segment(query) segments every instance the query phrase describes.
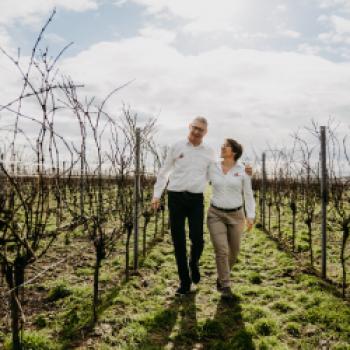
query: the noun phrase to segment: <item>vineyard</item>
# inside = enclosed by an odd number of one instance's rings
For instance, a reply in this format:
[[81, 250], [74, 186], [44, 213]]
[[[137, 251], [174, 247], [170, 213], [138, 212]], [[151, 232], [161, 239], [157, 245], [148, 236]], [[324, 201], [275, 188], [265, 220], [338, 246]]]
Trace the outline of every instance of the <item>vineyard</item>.
[[294, 147], [290, 150], [274, 150], [265, 153], [270, 154], [269, 167], [266, 171], [266, 154], [262, 157], [263, 163], [261, 173], [253, 180], [256, 198], [259, 210], [260, 227], [267, 232], [269, 236], [277, 241], [281, 248], [291, 253], [303, 265], [308, 267], [312, 273], [318, 275], [340, 290], [343, 297], [347, 296], [349, 270], [350, 266], [349, 232], [350, 216], [350, 196], [349, 149], [347, 138], [339, 139], [335, 130], [329, 125], [327, 129], [328, 142], [324, 146], [324, 158], [326, 158], [323, 176], [321, 166], [321, 139], [322, 127], [313, 124], [313, 129], [305, 130], [315, 138], [307, 143], [298, 135], [294, 135]]
[[[153, 212], [150, 207], [155, 176], [165, 158], [167, 149], [158, 146], [154, 139], [156, 119], [144, 120], [126, 106], [116, 115], [111, 112], [111, 100], [121, 87], [114, 89], [104, 98], [81, 96], [82, 85], [61, 74], [56, 65], [67, 47], [53, 57], [40, 46], [46, 28], [52, 20], [54, 12], [38, 37], [28, 62], [3, 51], [18, 72], [22, 86], [18, 97], [0, 106], [1, 119], [0, 170], [0, 345], [8, 349], [107, 349], [111, 348], [150, 349], [172, 348], [177, 349], [253, 349], [318, 348], [350, 349], [349, 273], [350, 269], [350, 175], [344, 171], [350, 167], [348, 138], [339, 139], [332, 124], [326, 128], [326, 178], [322, 174], [318, 155], [321, 150], [319, 125], [314, 124], [309, 130], [311, 141], [300, 134], [293, 135], [294, 147], [290, 150], [268, 150], [255, 162], [253, 181], [258, 211], [254, 232], [244, 237], [240, 261], [233, 271], [234, 289], [237, 299], [230, 305], [225, 304], [214, 289], [215, 271], [213, 252], [206, 236], [206, 248], [201, 265], [204, 283], [187, 301], [176, 300], [173, 296], [177, 280], [168, 229], [168, 218], [165, 197], [158, 212]], [[321, 236], [322, 222], [327, 223]]]

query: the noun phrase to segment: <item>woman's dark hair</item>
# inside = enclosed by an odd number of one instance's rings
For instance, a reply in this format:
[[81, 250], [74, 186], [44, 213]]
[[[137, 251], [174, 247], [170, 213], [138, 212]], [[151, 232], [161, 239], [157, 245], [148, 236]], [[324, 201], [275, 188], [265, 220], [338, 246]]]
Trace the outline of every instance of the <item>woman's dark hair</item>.
[[241, 157], [243, 150], [242, 146], [236, 140], [232, 139], [226, 139], [227, 142], [231, 148], [234, 153], [234, 160], [236, 161]]

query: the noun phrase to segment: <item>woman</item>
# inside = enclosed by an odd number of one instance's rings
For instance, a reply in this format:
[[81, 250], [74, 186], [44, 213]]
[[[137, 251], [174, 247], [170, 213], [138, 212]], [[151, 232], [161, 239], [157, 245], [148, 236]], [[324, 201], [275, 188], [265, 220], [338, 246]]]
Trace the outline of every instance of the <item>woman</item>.
[[[223, 297], [228, 298], [232, 298], [232, 292], [230, 286], [230, 272], [232, 267], [236, 260], [239, 251], [241, 235], [244, 229], [245, 221], [247, 225], [247, 230], [250, 231], [253, 225], [255, 216], [255, 204], [250, 177], [246, 174], [243, 166], [236, 163], [242, 154], [242, 146], [236, 141], [232, 139], [226, 139], [221, 148], [221, 155], [222, 161], [210, 165], [209, 172], [209, 179], [212, 185], [212, 193], [211, 204], [208, 211], [207, 218], [207, 223], [213, 245], [215, 250], [217, 271], [218, 276], [217, 281], [217, 289], [221, 292]], [[244, 215], [242, 192], [244, 196], [244, 203], [247, 220]]]

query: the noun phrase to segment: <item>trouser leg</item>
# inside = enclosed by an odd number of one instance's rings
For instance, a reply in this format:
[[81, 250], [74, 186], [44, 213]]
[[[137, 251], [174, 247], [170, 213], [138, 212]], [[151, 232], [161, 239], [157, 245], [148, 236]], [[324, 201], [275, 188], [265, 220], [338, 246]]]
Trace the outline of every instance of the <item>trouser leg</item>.
[[192, 265], [193, 264], [197, 265], [201, 256], [204, 247], [203, 230], [204, 208], [203, 197], [202, 193], [201, 195], [195, 194], [196, 195], [191, 195], [190, 207], [188, 211], [189, 235], [191, 243], [190, 261]]
[[242, 231], [240, 226], [243, 226], [241, 225], [228, 225], [228, 234], [229, 254], [229, 262], [230, 270], [237, 260], [237, 258], [240, 248], [240, 243], [241, 235]]
[[187, 261], [186, 240], [185, 225], [186, 213], [184, 199], [181, 193], [172, 192], [168, 192], [168, 203], [170, 219], [170, 227], [171, 233], [174, 249], [178, 273], [181, 285], [186, 286], [190, 285], [190, 279], [188, 265]]
[[243, 212], [239, 211], [229, 215], [233, 217], [232, 218], [231, 222], [233, 222], [234, 223], [227, 225], [228, 231], [229, 254], [229, 261], [230, 271], [234, 264], [237, 260], [237, 257], [239, 253], [240, 247], [241, 236], [243, 232], [245, 223], [244, 220], [244, 216]]
[[214, 247], [216, 263], [218, 278], [220, 283], [222, 287], [226, 287], [230, 286], [230, 277], [229, 254], [229, 249], [227, 233], [227, 226], [220, 216], [213, 212], [210, 212], [208, 215], [207, 221], [211, 239]]

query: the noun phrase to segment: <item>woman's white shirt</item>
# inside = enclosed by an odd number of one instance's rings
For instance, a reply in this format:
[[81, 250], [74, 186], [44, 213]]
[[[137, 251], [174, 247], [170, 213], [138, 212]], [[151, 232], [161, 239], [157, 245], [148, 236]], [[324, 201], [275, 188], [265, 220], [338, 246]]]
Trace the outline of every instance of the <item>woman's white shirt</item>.
[[239, 207], [243, 205], [243, 196], [244, 198], [244, 204], [247, 218], [254, 219], [255, 217], [255, 202], [251, 182], [251, 177], [245, 173], [245, 167], [239, 164], [235, 164], [225, 175], [221, 166], [221, 162], [213, 162], [209, 167], [209, 171], [208, 176], [212, 186], [212, 194], [211, 203], [215, 206], [228, 209]]

